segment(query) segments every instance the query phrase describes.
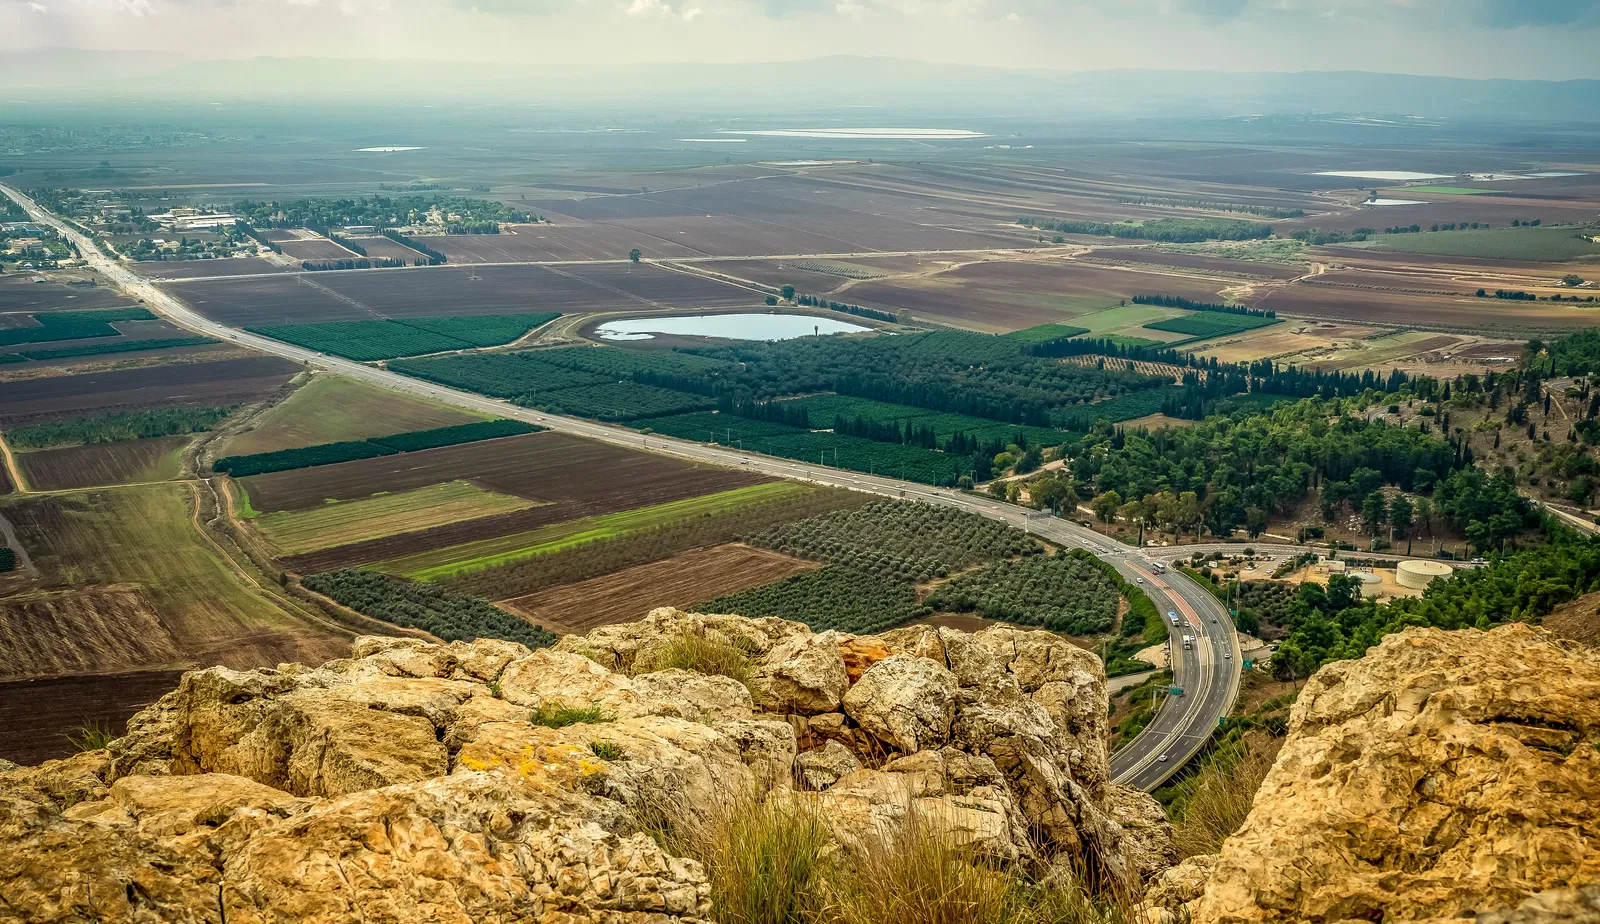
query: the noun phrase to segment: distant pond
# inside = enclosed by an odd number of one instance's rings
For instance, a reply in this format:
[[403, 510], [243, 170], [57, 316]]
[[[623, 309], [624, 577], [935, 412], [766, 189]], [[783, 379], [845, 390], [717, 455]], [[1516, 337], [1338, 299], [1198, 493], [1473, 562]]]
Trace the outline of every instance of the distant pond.
[[871, 328], [830, 318], [790, 314], [760, 313], [735, 313], [737, 314], [679, 315], [650, 318], [631, 318], [605, 322], [595, 329], [595, 335], [604, 340], [617, 341], [649, 340], [658, 334], [758, 341], [788, 340], [806, 336], [861, 332]]

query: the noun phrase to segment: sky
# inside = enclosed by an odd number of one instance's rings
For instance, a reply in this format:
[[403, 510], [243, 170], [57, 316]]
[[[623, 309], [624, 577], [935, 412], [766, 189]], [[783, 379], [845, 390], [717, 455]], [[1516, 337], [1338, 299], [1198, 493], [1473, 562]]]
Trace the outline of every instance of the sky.
[[0, 0], [0, 49], [53, 48], [140, 51], [180, 60], [266, 56], [311, 56], [504, 62], [551, 71], [656, 62], [722, 63], [804, 59], [839, 54], [886, 56], [942, 62], [1080, 70], [1114, 68], [1257, 71], [1360, 70], [1446, 76], [1557, 79], [1600, 78], [1600, 0]]

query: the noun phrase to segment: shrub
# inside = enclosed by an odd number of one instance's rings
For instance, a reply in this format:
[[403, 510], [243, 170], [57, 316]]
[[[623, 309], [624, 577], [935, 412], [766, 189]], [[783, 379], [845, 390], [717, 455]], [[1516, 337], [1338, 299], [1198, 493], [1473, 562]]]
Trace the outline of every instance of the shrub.
[[1242, 825], [1249, 812], [1254, 797], [1273, 762], [1260, 755], [1248, 752], [1241, 756], [1219, 756], [1207, 764], [1188, 782], [1192, 788], [1177, 812], [1173, 828], [1175, 844], [1181, 857], [1218, 853], [1223, 841]]
[[694, 858], [705, 865], [711, 881], [713, 907], [719, 924], [823, 924], [827, 922], [824, 883], [837, 866], [838, 856], [827, 824], [815, 807], [797, 802], [744, 796], [731, 800], [707, 822], [666, 828], [662, 839], [667, 850]]
[[685, 630], [661, 646], [642, 653], [635, 667], [635, 673], [645, 673], [672, 669], [681, 669], [708, 675], [727, 676], [748, 687], [751, 673], [751, 654], [738, 645], [718, 637]]

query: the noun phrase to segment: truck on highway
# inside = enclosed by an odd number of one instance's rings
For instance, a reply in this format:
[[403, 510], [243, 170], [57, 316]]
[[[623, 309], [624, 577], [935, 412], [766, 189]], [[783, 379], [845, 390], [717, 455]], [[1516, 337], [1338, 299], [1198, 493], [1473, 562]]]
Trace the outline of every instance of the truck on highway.
[[1183, 648], [1186, 650], [1192, 650], [1194, 641], [1194, 635], [1183, 635]]

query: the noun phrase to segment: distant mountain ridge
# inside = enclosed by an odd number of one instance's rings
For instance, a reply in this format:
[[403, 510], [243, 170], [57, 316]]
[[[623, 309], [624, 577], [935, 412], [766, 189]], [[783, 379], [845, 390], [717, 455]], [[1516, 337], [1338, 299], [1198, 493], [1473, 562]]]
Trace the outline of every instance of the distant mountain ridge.
[[1549, 81], [1436, 77], [1351, 71], [1265, 73], [1128, 69], [1085, 71], [993, 67], [887, 58], [842, 56], [756, 64], [657, 64], [547, 72], [505, 63], [267, 57], [180, 61], [145, 53], [40, 49], [0, 55], [0, 75], [16, 97], [87, 99], [96, 96], [221, 100], [235, 99], [353, 101], [415, 84], [416, 74], [429, 74], [429, 93], [443, 99], [547, 105], [601, 105], [629, 109], [672, 107], [700, 112], [805, 111], [855, 106], [1008, 116], [1219, 117], [1319, 113], [1381, 113], [1456, 120], [1600, 121], [1600, 80]]

